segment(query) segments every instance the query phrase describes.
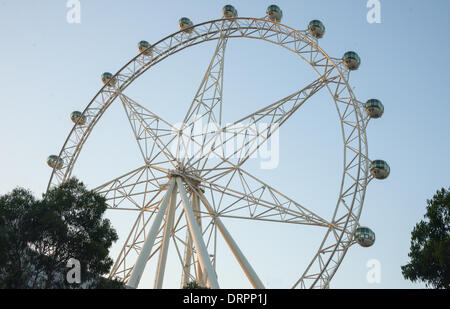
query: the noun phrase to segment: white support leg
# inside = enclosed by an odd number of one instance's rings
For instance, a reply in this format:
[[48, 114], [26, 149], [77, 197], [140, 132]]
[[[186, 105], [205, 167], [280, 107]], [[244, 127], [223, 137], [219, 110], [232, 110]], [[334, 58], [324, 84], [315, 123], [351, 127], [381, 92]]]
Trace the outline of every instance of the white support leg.
[[164, 230], [163, 238], [161, 246], [160, 253], [157, 270], [155, 281], [155, 289], [162, 289], [163, 282], [168, 251], [170, 237], [171, 237], [174, 219], [176, 207], [177, 189], [176, 184], [171, 195], [170, 204], [167, 210], [166, 219]]
[[189, 283], [190, 277], [191, 264], [192, 254], [192, 238], [189, 229], [187, 231], [185, 252], [183, 266], [183, 271], [181, 283], [181, 288], [183, 288]]
[[[191, 203], [192, 209], [194, 212], [199, 229], [202, 231], [202, 227], [200, 213], [200, 208], [199, 199], [197, 195], [196, 194], [192, 194], [191, 199]], [[202, 270], [201, 264], [199, 259], [198, 259], [196, 267], [197, 271], [197, 281], [201, 286], [205, 286], [206, 284], [206, 280], [204, 272]]]
[[265, 289], [265, 288], [262, 282], [259, 278], [247, 259], [246, 258], [220, 219], [214, 216], [213, 209], [206, 198], [201, 192], [197, 192], [198, 195], [208, 212], [213, 217], [218, 228], [223, 237], [236, 258], [241, 267], [252, 285], [256, 289]]
[[[190, 274], [193, 254], [192, 249], [192, 237], [190, 233], [189, 228], [187, 231], [185, 252], [183, 266], [182, 282], [181, 286], [182, 288], [188, 284], [190, 280]], [[206, 284], [205, 279], [202, 273], [200, 262], [198, 262], [196, 266], [197, 276], [197, 283], [203, 286]], [[199, 201], [197, 195], [192, 194], [191, 199], [191, 204], [194, 212], [199, 211]], [[201, 219], [197, 214], [196, 219], [200, 229], [201, 229]]]
[[161, 203], [158, 213], [148, 234], [143, 247], [141, 251], [137, 261], [132, 271], [131, 276], [129, 280], [127, 285], [133, 288], [137, 288], [142, 275], [146, 264], [157, 236], [163, 218], [170, 200], [173, 190], [175, 186], [175, 181], [173, 178], [170, 183], [169, 187], [163, 200]]
[[208, 284], [210, 288], [215, 289], [220, 289], [217, 279], [217, 277], [208, 254], [207, 248], [203, 240], [202, 234], [200, 230], [196, 221], [195, 215], [190, 204], [184, 185], [179, 177], [177, 177], [176, 180], [181, 196], [184, 207], [186, 218], [194, 243], [198, 257], [200, 261], [202, 267], [202, 271], [206, 274]]

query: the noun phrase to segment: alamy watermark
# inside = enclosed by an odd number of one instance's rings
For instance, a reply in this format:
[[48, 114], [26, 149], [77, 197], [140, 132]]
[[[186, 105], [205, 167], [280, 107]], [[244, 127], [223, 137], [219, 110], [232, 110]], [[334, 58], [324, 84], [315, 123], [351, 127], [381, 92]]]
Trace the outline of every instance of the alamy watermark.
[[69, 259], [66, 265], [67, 268], [70, 268], [66, 275], [66, 279], [69, 284], [80, 284], [81, 282], [81, 265], [79, 260], [72, 258], [70, 259]]
[[69, 24], [77, 24], [81, 23], [81, 2], [78, 0], [68, 0], [66, 4], [67, 9], [66, 20]]
[[[66, 6], [68, 10], [66, 15], [66, 19], [68, 23], [73, 24], [77, 24], [81, 23], [81, 4], [80, 0], [67, 0]], [[369, 8], [367, 15], [367, 22], [372, 24], [375, 23], [381, 23], [381, 4], [380, 0], [367, 0], [367, 8]]]
[[369, 270], [366, 275], [367, 282], [370, 284], [380, 284], [381, 282], [381, 264], [379, 260], [375, 259], [371, 259], [366, 263], [366, 267], [370, 269]]
[[174, 137], [169, 149], [172, 154], [181, 159], [193, 159], [195, 160], [207, 157], [209, 159], [246, 161], [248, 159], [260, 159], [260, 169], [274, 169], [279, 166], [280, 153], [279, 126], [276, 124], [264, 123], [236, 123], [228, 124], [223, 128], [220, 124], [214, 123], [204, 123], [199, 119], [189, 126], [179, 123], [173, 126], [175, 129], [170, 133]]
[[371, 24], [378, 23], [378, 24], [381, 23], [381, 4], [380, 0], [368, 0], [367, 3], [367, 8], [369, 8], [369, 10], [367, 14], [367, 22]]

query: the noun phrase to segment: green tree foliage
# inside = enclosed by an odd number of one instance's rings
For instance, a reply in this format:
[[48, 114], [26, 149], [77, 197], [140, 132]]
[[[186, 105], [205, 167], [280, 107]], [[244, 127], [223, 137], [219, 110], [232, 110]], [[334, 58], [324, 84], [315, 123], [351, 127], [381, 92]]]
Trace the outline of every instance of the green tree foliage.
[[432, 199], [427, 201], [428, 205], [426, 209], [425, 220], [418, 223], [412, 232], [411, 247], [409, 255], [410, 259], [409, 264], [401, 267], [403, 275], [405, 278], [414, 282], [425, 282], [428, 287], [432, 287], [440, 289], [446, 289], [450, 288], [450, 190], [442, 189], [436, 193]]
[[[0, 288], [35, 288], [39, 289], [54, 288], [122, 288], [124, 284], [106, 279], [101, 276], [108, 274], [113, 262], [108, 255], [109, 249], [118, 237], [109, 220], [102, 218], [107, 207], [105, 199], [92, 191], [88, 191], [82, 183], [76, 179], [72, 179], [62, 185], [47, 192], [41, 200], [36, 200], [29, 191], [22, 189], [15, 189], [11, 193], [0, 197]], [[66, 279], [66, 275], [69, 270], [67, 263], [71, 258], [80, 261], [81, 271], [81, 284], [69, 284]]]

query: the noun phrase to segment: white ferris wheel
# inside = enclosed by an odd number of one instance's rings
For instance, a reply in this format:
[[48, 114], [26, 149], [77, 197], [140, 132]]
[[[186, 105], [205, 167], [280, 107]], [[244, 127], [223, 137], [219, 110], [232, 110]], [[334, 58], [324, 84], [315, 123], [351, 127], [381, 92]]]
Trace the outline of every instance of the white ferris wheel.
[[[370, 119], [380, 118], [385, 110], [382, 103], [374, 98], [364, 103], [357, 100], [348, 82], [351, 71], [359, 69], [361, 61], [356, 52], [348, 52], [341, 58], [330, 57], [319, 46], [318, 41], [326, 33], [322, 21], [312, 20], [306, 30], [300, 31], [281, 24], [282, 10], [276, 5], [268, 6], [265, 18], [240, 18], [232, 5], [223, 7], [223, 17], [195, 25], [186, 17], [179, 19], [180, 31], [170, 35], [153, 44], [143, 41], [138, 44], [139, 54], [114, 74], [106, 73], [102, 75], [103, 87], [82, 112], [76, 111], [70, 115], [74, 125], [59, 154], [50, 156], [46, 162], [53, 169], [48, 188], [52, 188], [68, 180], [86, 141], [106, 110], [115, 102], [122, 105], [142, 156], [142, 163], [135, 169], [97, 186], [94, 190], [106, 198], [110, 209], [136, 212], [136, 217], [111, 270], [110, 277], [122, 280], [130, 287], [137, 288], [145, 268], [152, 263], [155, 269], [153, 276], [154, 288], [162, 288], [168, 257], [170, 242], [175, 249], [171, 251], [179, 262], [181, 288], [191, 281], [215, 289], [220, 288], [221, 279], [215, 269], [220, 260], [217, 255], [217, 242], [221, 239], [225, 243], [253, 287], [259, 289], [265, 288], [263, 282], [223, 220], [237, 219], [249, 222], [262, 221], [279, 225], [303, 225], [323, 229], [325, 235], [316, 252], [312, 252], [309, 265], [298, 274], [298, 279], [286, 288], [329, 288], [330, 282], [350, 247], [356, 243], [364, 247], [371, 247], [375, 241], [375, 232], [358, 224], [367, 186], [372, 179], [386, 179], [391, 170], [385, 161], [369, 159], [366, 129]], [[245, 163], [302, 105], [323, 88], [327, 89], [335, 104], [340, 122], [344, 149], [342, 180], [332, 218], [323, 218], [245, 170]], [[280, 46], [295, 54], [317, 73], [317, 79], [297, 91], [230, 124], [222, 125], [224, 57], [228, 41], [240, 38], [256, 39]], [[126, 88], [148, 70], [172, 55], [187, 48], [212, 41], [217, 44], [203, 79], [186, 113], [181, 127], [174, 126], [125, 94]], [[200, 132], [194, 129], [198, 121], [215, 124]], [[226, 151], [226, 144], [240, 142], [234, 152]]]

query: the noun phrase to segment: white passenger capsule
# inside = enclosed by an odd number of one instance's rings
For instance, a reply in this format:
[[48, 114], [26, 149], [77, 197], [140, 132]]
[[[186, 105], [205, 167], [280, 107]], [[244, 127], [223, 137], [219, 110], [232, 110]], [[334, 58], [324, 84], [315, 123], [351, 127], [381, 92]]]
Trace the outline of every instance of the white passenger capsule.
[[369, 99], [364, 106], [366, 111], [366, 112], [371, 118], [376, 119], [381, 118], [384, 113], [384, 107], [380, 100], [374, 99]]
[[82, 115], [82, 113], [78, 111], [75, 111], [71, 113], [70, 117], [72, 121], [76, 124], [80, 125], [84, 125], [86, 122], [86, 117]]
[[323, 38], [323, 37], [325, 33], [325, 27], [321, 21], [317, 20], [314, 20], [309, 23], [308, 28], [309, 33], [315, 38], [318, 39]]
[[182, 30], [187, 33], [192, 33], [193, 31], [193, 29], [191, 28], [193, 25], [192, 21], [189, 18], [183, 17], [179, 20], [179, 26], [180, 30]]
[[47, 162], [48, 166], [57, 170], [61, 170], [63, 168], [64, 162], [62, 159], [55, 155], [52, 155], [48, 157]]
[[385, 161], [381, 160], [374, 160], [371, 164], [369, 169], [372, 176], [377, 179], [382, 180], [386, 179], [389, 177], [390, 173], [390, 167]]
[[283, 16], [282, 10], [276, 5], [271, 5], [267, 8], [266, 13], [267, 17], [272, 21], [277, 22], [279, 23], [281, 20]]
[[101, 79], [104, 85], [106, 85], [110, 87], [114, 87], [116, 83], [115, 79], [114, 79], [112, 74], [108, 72], [104, 72], [106, 73], [103, 73]]
[[344, 53], [343, 59], [344, 65], [350, 70], [356, 70], [360, 67], [361, 61], [361, 60], [357, 53], [352, 51], [351, 51]]
[[225, 5], [222, 10], [223, 18], [227, 19], [236, 18], [238, 17], [238, 13], [236, 9], [231, 5]]
[[372, 246], [375, 242], [376, 238], [375, 234], [370, 228], [364, 227], [358, 227], [356, 231], [354, 237], [356, 242], [361, 246], [367, 248]]
[[152, 54], [152, 50], [151, 45], [150, 43], [144, 40], [138, 43], [138, 50], [146, 56], [150, 56]]

